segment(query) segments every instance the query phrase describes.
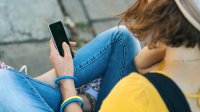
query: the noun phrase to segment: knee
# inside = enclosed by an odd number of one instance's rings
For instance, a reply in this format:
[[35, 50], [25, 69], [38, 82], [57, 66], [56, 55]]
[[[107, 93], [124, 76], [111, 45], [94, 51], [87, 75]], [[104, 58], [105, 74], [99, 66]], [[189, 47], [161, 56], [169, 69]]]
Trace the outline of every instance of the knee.
[[115, 40], [122, 41], [132, 42], [133, 41], [138, 42], [138, 39], [131, 33], [133, 32], [130, 32], [126, 26], [122, 25], [116, 27], [115, 28], [114, 26], [113, 31], [115, 35], [113, 39]]
[[117, 27], [115, 27], [115, 29], [117, 33], [115, 39], [115, 43], [119, 43], [119, 44], [124, 46], [125, 48], [126, 46], [127, 53], [128, 51], [127, 55], [130, 54], [131, 56], [129, 57], [133, 57], [136, 56], [141, 49], [140, 43], [138, 39], [134, 36], [132, 32], [128, 30], [129, 29], [125, 26], [121, 25]]
[[0, 70], [0, 92], [1, 90], [0, 94], [0, 98], [11, 95], [16, 88], [19, 88], [15, 85], [18, 85], [19, 82], [23, 80], [19, 79], [16, 79], [20, 76], [17, 74], [17, 72], [11, 70], [1, 69]]
[[4, 69], [0, 69], [0, 85], [4, 85], [2, 84], [9, 81], [7, 80], [9, 80], [13, 77], [11, 76], [15, 76], [13, 74], [14, 72], [10, 70]]
[[130, 48], [132, 45], [134, 48], [137, 47], [135, 48], [140, 49], [140, 44], [139, 40], [135, 37], [131, 31], [129, 31], [127, 27], [123, 25], [119, 25], [121, 26], [114, 27], [113, 30], [113, 31], [115, 35], [113, 39], [113, 41], [118, 42], [122, 42], [126, 44], [128, 47], [130, 44]]

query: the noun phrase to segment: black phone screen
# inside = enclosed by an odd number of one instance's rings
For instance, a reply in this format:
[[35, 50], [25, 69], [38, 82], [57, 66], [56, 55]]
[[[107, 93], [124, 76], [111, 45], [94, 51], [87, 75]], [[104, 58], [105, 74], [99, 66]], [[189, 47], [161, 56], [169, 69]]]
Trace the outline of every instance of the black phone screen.
[[[68, 39], [64, 29], [63, 25], [61, 21], [54, 23], [49, 25], [50, 30], [52, 34], [54, 41], [59, 52], [61, 56], [64, 56], [64, 52], [62, 47], [62, 43], [65, 42], [70, 46]], [[74, 56], [72, 51], [71, 46], [70, 49], [72, 57]]]

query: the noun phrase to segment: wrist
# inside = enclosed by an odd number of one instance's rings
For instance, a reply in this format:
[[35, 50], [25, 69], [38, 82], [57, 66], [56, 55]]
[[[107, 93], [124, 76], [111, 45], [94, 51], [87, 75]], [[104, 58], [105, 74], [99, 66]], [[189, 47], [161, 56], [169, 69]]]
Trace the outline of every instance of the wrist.
[[75, 86], [72, 86], [62, 85], [61, 84], [60, 89], [62, 93], [67, 93], [67, 95], [72, 96], [70, 94], [74, 95], [75, 93], [76, 95], [76, 91]]
[[[59, 87], [61, 84], [62, 81], [62, 85], [71, 85], [73, 84], [74, 86], [74, 82], [77, 82], [78, 80], [76, 77], [67, 75], [63, 75], [65, 76], [60, 76], [55, 79], [54, 82], [57, 87]], [[67, 81], [68, 80], [70, 81]], [[69, 83], [70, 84], [68, 84], [68, 83]]]
[[74, 80], [72, 79], [64, 79], [60, 80], [60, 86], [63, 87], [68, 87], [69, 85], [69, 87], [74, 85]]
[[76, 89], [75, 88], [75, 83], [74, 79], [63, 79], [61, 80], [60, 81], [60, 89], [63, 90], [68, 91]]
[[[67, 75], [63, 76], [58, 77], [58, 80], [60, 78], [59, 82], [61, 87], [67, 88], [71, 87], [75, 87], [75, 82], [77, 82], [77, 78], [73, 76]], [[62, 78], [63, 78], [63, 79], [62, 80]]]
[[58, 78], [60, 76], [74, 76], [74, 72], [59, 72], [61, 73], [57, 73]]
[[69, 79], [70, 80], [66, 79], [62, 79], [64, 80], [60, 81], [60, 89], [62, 93], [63, 98], [65, 99], [72, 96], [77, 95], [76, 89], [75, 88], [74, 81]]

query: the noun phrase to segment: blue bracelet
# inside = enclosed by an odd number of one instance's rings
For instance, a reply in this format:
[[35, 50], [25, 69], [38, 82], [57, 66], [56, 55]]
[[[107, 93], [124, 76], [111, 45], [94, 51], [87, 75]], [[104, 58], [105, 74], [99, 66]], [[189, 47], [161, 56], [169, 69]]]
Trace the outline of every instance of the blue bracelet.
[[60, 112], [63, 112], [66, 106], [67, 106], [71, 103], [78, 102], [76, 103], [80, 103], [82, 110], [84, 106], [84, 105], [82, 100], [75, 98], [73, 99], [72, 99], [68, 101], [61, 105], [60, 110]]
[[60, 80], [65, 79], [72, 79], [76, 82], [75, 83], [79, 80], [75, 77], [71, 76], [61, 76], [57, 78], [54, 80], [55, 85], [58, 87], [60, 86]]

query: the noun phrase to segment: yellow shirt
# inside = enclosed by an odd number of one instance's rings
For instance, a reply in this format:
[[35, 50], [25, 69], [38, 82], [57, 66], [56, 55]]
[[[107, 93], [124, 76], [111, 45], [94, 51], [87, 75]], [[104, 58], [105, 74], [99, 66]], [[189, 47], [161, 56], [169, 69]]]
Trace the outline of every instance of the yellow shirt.
[[104, 101], [99, 112], [169, 112], [163, 100], [156, 89], [151, 83], [150, 81], [149, 81], [143, 76], [137, 73], [131, 73], [131, 74], [124, 78], [115, 86], [111, 92]]

